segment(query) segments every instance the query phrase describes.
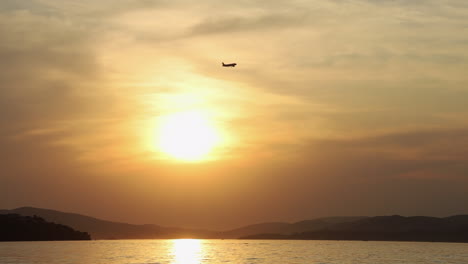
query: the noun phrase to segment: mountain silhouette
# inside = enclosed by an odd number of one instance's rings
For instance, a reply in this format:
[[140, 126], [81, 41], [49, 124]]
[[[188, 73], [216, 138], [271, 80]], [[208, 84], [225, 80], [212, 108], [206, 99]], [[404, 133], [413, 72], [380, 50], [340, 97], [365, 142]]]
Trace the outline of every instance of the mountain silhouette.
[[321, 218], [310, 220], [306, 220], [294, 223], [277, 222], [265, 223], [250, 225], [235, 229], [223, 232], [220, 235], [224, 238], [238, 238], [258, 234], [270, 233], [286, 235], [291, 234], [302, 232], [318, 230], [337, 224], [342, 223], [347, 223], [366, 218], [362, 216], [358, 216], [356, 217], [331, 217]]
[[0, 210], [0, 214], [11, 213], [29, 216], [37, 215], [49, 221], [67, 225], [76, 229], [85, 231], [90, 233], [94, 239], [140, 239], [163, 238], [182, 238], [186, 237], [197, 238], [238, 238], [253, 235], [267, 233], [290, 234], [320, 229], [338, 223], [344, 223], [364, 218], [365, 217], [332, 217], [301, 221], [296, 223], [286, 223], [282, 222], [272, 223], [261, 223], [242, 227], [222, 232], [217, 232], [205, 230], [199, 230], [171, 227], [164, 227], [152, 224], [138, 225], [108, 221], [73, 213], [67, 213], [54, 210], [30, 207], [21, 207], [10, 210]]
[[244, 236], [245, 239], [283, 239], [338, 240], [363, 240], [386, 241], [426, 241], [449, 242], [468, 242], [468, 215], [460, 215], [443, 218], [419, 216], [411, 217], [405, 217], [397, 215], [391, 216], [380, 216], [364, 218], [354, 221], [342, 223], [338, 223], [316, 230], [292, 234], [270, 233], [266, 233], [249, 236]]
[[320, 218], [292, 223], [276, 222], [254, 224], [222, 232], [172, 227], [164, 227], [152, 224], [138, 225], [108, 221], [78, 214], [61, 212], [60, 211], [30, 207], [22, 207], [17, 209], [7, 210], [0, 210], [0, 214], [16, 214], [28, 216], [38, 215], [48, 221], [69, 226], [77, 230], [88, 232], [95, 239], [143, 239], [166, 238], [235, 238], [258, 239], [304, 239], [327, 240], [375, 240], [398, 241], [431, 241], [454, 242], [468, 242], [468, 215], [461, 215], [442, 218], [421, 216], [407, 217], [397, 215], [369, 217], [360, 216], [352, 217], [334, 217]]
[[73, 213], [67, 213], [54, 210], [30, 207], [23, 207], [10, 210], [0, 210], [0, 214], [17, 214], [27, 216], [37, 215], [49, 221], [66, 225], [78, 230], [85, 231], [91, 234], [94, 239], [139, 239], [162, 238], [182, 238], [186, 237], [199, 238], [215, 237], [215, 232], [178, 228], [163, 227], [151, 224], [143, 225], [136, 225], [103, 220], [87, 216]]
[[59, 224], [48, 222], [37, 216], [23, 216], [16, 214], [0, 214], [0, 241], [40, 241], [63, 240], [91, 240], [89, 233], [77, 231], [67, 226]]

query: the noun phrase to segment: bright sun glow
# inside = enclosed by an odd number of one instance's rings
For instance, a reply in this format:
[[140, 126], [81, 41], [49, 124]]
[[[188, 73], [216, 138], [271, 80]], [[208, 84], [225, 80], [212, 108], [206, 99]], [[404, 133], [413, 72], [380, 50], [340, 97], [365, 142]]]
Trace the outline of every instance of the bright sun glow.
[[202, 255], [203, 251], [202, 248], [202, 244], [200, 240], [196, 239], [178, 239], [173, 241], [173, 252], [174, 260], [173, 264], [197, 264], [201, 263]]
[[205, 159], [218, 142], [219, 137], [215, 128], [206, 115], [197, 111], [187, 111], [173, 114], [163, 117], [160, 123], [158, 148], [163, 152], [179, 160], [192, 161], [197, 161]]

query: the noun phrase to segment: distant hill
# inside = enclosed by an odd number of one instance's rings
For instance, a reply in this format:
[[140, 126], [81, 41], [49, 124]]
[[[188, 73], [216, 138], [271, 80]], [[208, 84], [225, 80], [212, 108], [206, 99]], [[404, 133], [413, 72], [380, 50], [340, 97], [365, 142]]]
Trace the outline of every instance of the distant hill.
[[22, 207], [17, 209], [7, 210], [0, 210], [0, 214], [17, 214], [27, 216], [40, 216], [47, 221], [69, 226], [77, 230], [87, 232], [95, 239], [142, 239], [165, 238], [236, 238], [259, 239], [300, 239], [323, 240], [375, 240], [398, 241], [433, 241], [456, 242], [468, 242], [468, 215], [462, 215], [443, 218], [417, 216], [413, 217], [393, 216], [387, 216], [365, 217], [361, 216], [353, 217], [335, 217], [321, 218], [293, 223], [275, 222], [250, 225], [222, 232], [166, 227], [151, 224], [145, 225], [136, 225], [103, 220], [83, 215], [30, 207]]
[[0, 214], [0, 241], [40, 241], [63, 240], [89, 240], [91, 239], [89, 234], [85, 232], [79, 232], [67, 226], [59, 224], [48, 222], [37, 216], [23, 216], [16, 214]]
[[338, 223], [316, 230], [287, 235], [279, 233], [266, 233], [242, 237], [248, 239], [288, 239], [333, 240], [362, 240], [385, 241], [426, 241], [449, 242], [468, 242], [468, 215], [462, 215], [442, 218], [418, 216], [412, 217], [395, 216], [381, 216], [364, 218], [354, 221], [342, 223]]
[[107, 221], [83, 215], [71, 213], [67, 213], [54, 210], [45, 209], [30, 207], [22, 207], [17, 209], [7, 210], [0, 210], [0, 214], [17, 214], [27, 216], [37, 215], [49, 221], [66, 225], [78, 230], [89, 232], [94, 239], [139, 239], [162, 238], [181, 238], [185, 237], [202, 238], [215, 237], [215, 232], [177, 228], [162, 227], [157, 225], [137, 225]]
[[220, 236], [224, 238], [238, 238], [258, 234], [262, 234], [269, 233], [286, 235], [291, 234], [309, 231], [313, 231], [320, 230], [332, 226], [336, 224], [353, 222], [354, 221], [366, 218], [367, 217], [358, 216], [356, 217], [334, 217], [320, 218], [312, 220], [306, 220], [294, 223], [275, 222], [269, 223], [263, 223], [251, 225], [227, 231], [220, 233]]
[[181, 238], [185, 237], [200, 238], [236, 238], [258, 234], [267, 233], [290, 234], [301, 232], [316, 230], [338, 223], [345, 223], [365, 218], [366, 217], [332, 217], [301, 221], [296, 223], [284, 223], [280, 222], [274, 223], [262, 223], [243, 227], [223, 232], [218, 232], [203, 230], [198, 230], [179, 228], [163, 227], [156, 225], [149, 224], [145, 225], [137, 225], [108, 221], [73, 213], [67, 213], [54, 210], [30, 207], [21, 207], [10, 210], [0, 210], [0, 214], [6, 214], [11, 213], [29, 216], [37, 215], [49, 221], [62, 224], [67, 225], [81, 231], [89, 232], [94, 239], [140, 239], [163, 238]]

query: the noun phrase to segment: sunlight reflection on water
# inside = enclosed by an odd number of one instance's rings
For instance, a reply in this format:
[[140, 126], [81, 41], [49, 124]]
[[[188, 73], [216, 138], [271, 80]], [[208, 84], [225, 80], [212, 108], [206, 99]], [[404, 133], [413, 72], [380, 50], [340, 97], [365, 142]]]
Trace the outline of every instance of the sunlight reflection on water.
[[428, 243], [404, 242], [324, 241], [250, 240], [208, 240], [186, 239], [160, 240], [111, 240], [77, 241], [27, 242], [0, 242], [0, 264], [219, 264], [223, 263], [238, 264], [381, 264], [403, 263], [420, 264], [439, 264], [443, 263], [460, 264], [468, 264], [468, 243]]
[[177, 240], [173, 240], [173, 244], [172, 253], [174, 260], [173, 264], [200, 264], [203, 257], [202, 243], [201, 240], [195, 239], [179, 239]]

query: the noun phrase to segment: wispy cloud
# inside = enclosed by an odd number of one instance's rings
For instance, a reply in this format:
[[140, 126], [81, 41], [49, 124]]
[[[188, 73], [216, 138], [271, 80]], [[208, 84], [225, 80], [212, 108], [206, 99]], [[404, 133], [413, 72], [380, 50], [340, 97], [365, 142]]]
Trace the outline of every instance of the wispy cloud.
[[288, 13], [284, 12], [282, 13], [261, 15], [250, 17], [225, 17], [223, 16], [215, 18], [209, 18], [194, 26], [190, 29], [191, 35], [210, 34], [222, 34], [260, 30], [270, 29], [275, 30], [290, 27], [303, 25], [304, 20], [307, 18], [307, 13], [303, 12], [290, 12]]

